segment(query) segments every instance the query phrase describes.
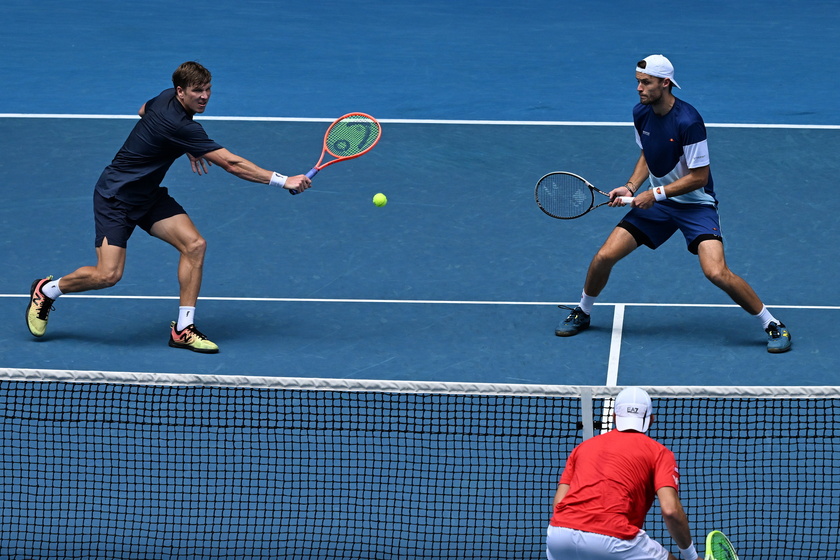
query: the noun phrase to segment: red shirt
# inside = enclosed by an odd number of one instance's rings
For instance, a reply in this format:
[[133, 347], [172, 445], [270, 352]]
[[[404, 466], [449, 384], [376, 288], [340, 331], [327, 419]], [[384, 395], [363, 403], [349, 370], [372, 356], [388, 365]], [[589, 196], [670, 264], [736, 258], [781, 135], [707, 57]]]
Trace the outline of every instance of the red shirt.
[[642, 527], [647, 513], [652, 505], [657, 489], [668, 486], [679, 489], [679, 474], [673, 453], [664, 446], [642, 433], [613, 430], [585, 441], [576, 447], [570, 455], [559, 483], [571, 486], [566, 495], [555, 508], [550, 524], [625, 539], [633, 539]]

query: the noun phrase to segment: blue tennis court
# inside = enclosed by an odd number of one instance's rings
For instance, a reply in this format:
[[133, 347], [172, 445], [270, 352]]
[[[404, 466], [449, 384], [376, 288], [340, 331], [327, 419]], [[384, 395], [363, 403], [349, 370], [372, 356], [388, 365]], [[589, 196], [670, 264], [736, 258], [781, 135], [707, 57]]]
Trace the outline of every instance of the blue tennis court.
[[[760, 326], [703, 278], [696, 260], [677, 238], [654, 253], [644, 248], [617, 266], [588, 332], [569, 340], [556, 338], [552, 331], [564, 313], [555, 303], [577, 301], [588, 260], [623, 211], [606, 207], [571, 223], [544, 217], [533, 201], [533, 184], [544, 169], [573, 168], [599, 185], [623, 175], [635, 151], [625, 127], [385, 123], [381, 144], [367, 156], [323, 170], [305, 196], [291, 197], [240, 181], [214, 168], [208, 176], [193, 177], [186, 162], [171, 171], [167, 181], [208, 240], [209, 248], [198, 321], [223, 346], [220, 356], [198, 356], [166, 347], [168, 323], [177, 310], [176, 251], [141, 233], [131, 238], [125, 279], [113, 289], [59, 299], [45, 339], [32, 339], [22, 321], [30, 282], [36, 277], [65, 274], [93, 260], [90, 182], [132, 124], [127, 120], [5, 118], [3, 136], [17, 140], [7, 151], [10, 161], [31, 162], [6, 171], [8, 183], [21, 186], [7, 193], [3, 219], [16, 237], [7, 239], [1, 305], [10, 319], [2, 324], [5, 367], [128, 371], [530, 383], [605, 383], [612, 359], [620, 383], [779, 385], [832, 384], [839, 335], [832, 326], [838, 318], [833, 284], [818, 274], [831, 263], [839, 233], [830, 227], [832, 208], [807, 196], [790, 196], [790, 185], [801, 184], [800, 164], [816, 151], [840, 148], [837, 130], [711, 128], [729, 262], [790, 327], [796, 348], [786, 356], [767, 355]], [[277, 153], [305, 168], [317, 156], [325, 123], [206, 122], [209, 130], [256, 161], [272, 161]], [[41, 163], [40, 139], [52, 136], [64, 139], [60, 157]], [[828, 185], [837, 171], [831, 164], [813, 170], [807, 181]], [[619, 346], [612, 347], [615, 310], [624, 312]], [[390, 204], [379, 209], [369, 201], [373, 193], [386, 192]], [[452, 184], [430, 185], [430, 173]], [[755, 178], [757, 168], [773, 179]], [[629, 151], [627, 157], [601, 157]]]
[[[300, 2], [207, 2], [199, 7], [153, 1], [140, 4], [14, 0], [0, 8], [3, 86], [0, 90], [0, 176], [3, 188], [0, 294], [0, 371], [108, 372], [281, 378], [580, 386], [750, 386], [837, 387], [840, 305], [835, 288], [840, 237], [831, 187], [840, 173], [840, 110], [836, 101], [840, 80], [835, 53], [840, 42], [840, 4], [834, 1], [795, 6], [782, 1], [675, 5], [659, 1], [646, 4], [527, 2]], [[165, 342], [177, 307], [176, 250], [138, 230], [130, 240], [125, 277], [115, 288], [58, 299], [45, 338], [33, 339], [23, 322], [29, 287], [35, 278], [63, 275], [95, 261], [91, 196], [94, 183], [131, 130], [140, 105], [170, 85], [170, 73], [184, 60], [198, 60], [214, 73], [212, 100], [200, 120], [212, 139], [263, 167], [289, 174], [303, 173], [316, 162], [327, 123], [350, 110], [367, 112], [383, 122], [383, 139], [369, 155], [322, 170], [310, 190], [296, 197], [237, 179], [217, 168], [198, 178], [185, 160], [176, 162], [164, 182], [209, 242], [197, 323], [222, 349], [212, 357], [170, 349]], [[676, 94], [697, 107], [706, 120], [728, 262], [791, 330], [794, 350], [784, 355], [768, 355], [761, 326], [704, 278], [696, 260], [677, 237], [655, 252], [642, 248], [617, 266], [593, 314], [592, 329], [568, 340], [554, 336], [554, 328], [580, 296], [587, 264], [624, 210], [601, 208], [575, 221], [551, 220], [533, 202], [533, 184], [547, 171], [572, 170], [604, 189], [625, 182], [638, 156], [630, 120], [635, 94], [634, 62], [659, 51], [673, 60], [681, 88]], [[370, 200], [379, 191], [388, 195], [388, 205], [378, 209]]]
[[[609, 19], [594, 7], [531, 3], [527, 7], [443, 2], [329, 3], [320, 21], [309, 4], [244, 2], [236, 17], [224, 17], [224, 4], [209, 3], [197, 14], [167, 5], [168, 19], [149, 21], [143, 14], [164, 9], [163, 2], [136, 6], [49, 3], [8, 5], [6, 74], [16, 86], [0, 92], [5, 184], [2, 296], [4, 367], [213, 373], [259, 375], [552, 383], [604, 383], [610, 372], [619, 383], [831, 384], [838, 359], [837, 303], [830, 275], [838, 234], [833, 227], [834, 205], [815, 196], [837, 176], [840, 112], [832, 101], [839, 73], [829, 71], [840, 18], [831, 2], [794, 10], [784, 3], [762, 3], [759, 17], [748, 4], [689, 7], [653, 19], [631, 7], [611, 8]], [[214, 71], [214, 94], [203, 124], [213, 139], [261, 165], [299, 174], [315, 164], [326, 122], [352, 109], [371, 113], [384, 121], [383, 139], [370, 155], [323, 171], [307, 195], [293, 199], [221, 172], [196, 178], [185, 161], [173, 166], [166, 183], [210, 242], [198, 321], [223, 347], [218, 357], [184, 355], [164, 345], [177, 294], [174, 251], [140, 233], [131, 240], [125, 279], [114, 289], [59, 300], [46, 340], [33, 340], [23, 327], [24, 298], [34, 277], [59, 276], [92, 261], [91, 186], [129, 132], [139, 105], [165, 87], [174, 66], [194, 57]], [[540, 213], [533, 202], [533, 184], [544, 172], [567, 168], [604, 187], [626, 180], [637, 155], [628, 116], [635, 98], [632, 64], [649, 51], [664, 51], [675, 60], [684, 98], [698, 106], [707, 120], [729, 263], [793, 331], [795, 351], [785, 356], [765, 356], [761, 329], [702, 277], [695, 259], [675, 240], [654, 253], [642, 248], [616, 268], [587, 336], [561, 341], [551, 332], [563, 313], [553, 305], [577, 301], [588, 261], [622, 212], [606, 208], [574, 222], [553, 221]], [[620, 345], [611, 349], [615, 309], [624, 313]], [[778, 85], [821, 75], [793, 93]], [[377, 209], [369, 201], [377, 191], [389, 195], [389, 206]], [[641, 41], [634, 29], [641, 24], [651, 29]], [[601, 41], [588, 40], [597, 26]]]

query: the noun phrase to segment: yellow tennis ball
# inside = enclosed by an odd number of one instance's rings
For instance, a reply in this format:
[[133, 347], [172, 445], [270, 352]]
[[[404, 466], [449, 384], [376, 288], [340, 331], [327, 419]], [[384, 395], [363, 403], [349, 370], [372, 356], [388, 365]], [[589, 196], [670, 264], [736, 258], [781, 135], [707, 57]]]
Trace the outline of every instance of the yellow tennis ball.
[[387, 203], [387, 198], [384, 194], [380, 193], [377, 193], [373, 198], [373, 202], [376, 206], [381, 207], [386, 205]]

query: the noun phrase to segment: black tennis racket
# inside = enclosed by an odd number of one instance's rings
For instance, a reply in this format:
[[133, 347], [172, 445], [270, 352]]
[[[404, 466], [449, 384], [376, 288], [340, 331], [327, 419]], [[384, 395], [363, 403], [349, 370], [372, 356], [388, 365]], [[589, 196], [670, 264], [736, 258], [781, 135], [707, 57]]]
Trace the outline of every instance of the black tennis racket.
[[715, 530], [709, 533], [706, 540], [706, 549], [705, 560], [739, 560], [734, 548], [728, 538], [721, 531]]
[[[609, 200], [597, 203], [595, 195], [599, 194], [609, 198], [609, 194], [596, 188], [590, 183], [580, 176], [570, 172], [560, 171], [544, 175], [537, 183], [535, 189], [535, 200], [542, 211], [553, 218], [564, 219], [574, 219], [583, 216], [595, 208], [608, 204]], [[634, 197], [617, 197], [626, 204], [632, 203]]]

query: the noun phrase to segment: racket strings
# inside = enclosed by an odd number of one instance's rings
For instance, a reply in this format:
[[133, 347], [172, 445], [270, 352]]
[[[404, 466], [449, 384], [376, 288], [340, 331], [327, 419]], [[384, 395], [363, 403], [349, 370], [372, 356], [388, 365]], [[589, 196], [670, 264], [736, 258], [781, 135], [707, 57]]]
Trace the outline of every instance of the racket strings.
[[567, 218], [577, 217], [587, 212], [594, 205], [594, 194], [587, 184], [579, 178], [570, 175], [560, 174], [555, 174], [548, 176], [541, 180], [537, 189], [537, 195], [540, 206], [552, 216]]
[[738, 560], [738, 557], [731, 543], [726, 536], [723, 535], [718, 532], [714, 532], [707, 541], [707, 545], [709, 549], [707, 552], [709, 557], [713, 560]]
[[732, 547], [728, 543], [716, 541], [712, 545], [712, 550], [711, 550], [714, 560], [737, 560], [738, 557], [736, 556]]
[[377, 122], [369, 117], [361, 115], [350, 115], [334, 123], [327, 134], [326, 148], [334, 157], [345, 157], [359, 155], [372, 147], [378, 140], [381, 130]]

